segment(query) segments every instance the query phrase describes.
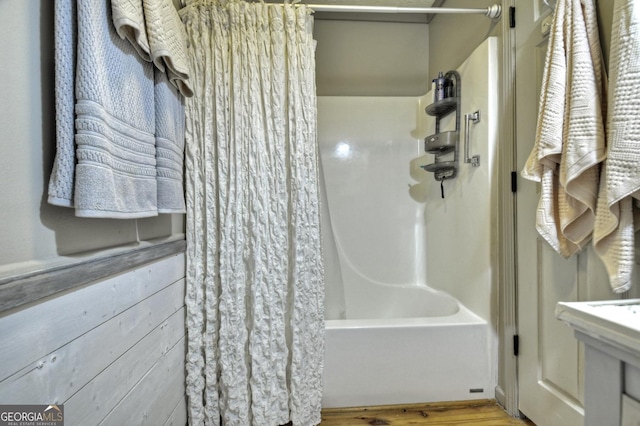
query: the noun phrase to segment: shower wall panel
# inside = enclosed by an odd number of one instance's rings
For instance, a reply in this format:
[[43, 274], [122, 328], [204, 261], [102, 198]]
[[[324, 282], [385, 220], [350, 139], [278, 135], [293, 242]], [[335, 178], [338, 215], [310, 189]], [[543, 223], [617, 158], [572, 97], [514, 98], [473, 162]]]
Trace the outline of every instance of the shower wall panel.
[[425, 284], [425, 238], [423, 218], [424, 205], [413, 200], [409, 193], [411, 159], [419, 154], [420, 142], [412, 133], [416, 126], [416, 97], [318, 97], [319, 141], [332, 224], [344, 276], [350, 271], [370, 281], [392, 285]]
[[[426, 258], [427, 282], [430, 286], [447, 291], [478, 315], [493, 324], [491, 316], [492, 298], [496, 291], [497, 231], [497, 181], [496, 158], [498, 138], [498, 81], [497, 38], [491, 37], [484, 41], [457, 70], [461, 77], [461, 107], [458, 176], [454, 179], [437, 182], [430, 175], [425, 190], [426, 206], [424, 216], [428, 254]], [[469, 122], [469, 156], [480, 155], [480, 167], [464, 163], [464, 152], [465, 114], [477, 112], [481, 115], [477, 124]], [[435, 133], [435, 119], [423, 113], [420, 117], [420, 137]], [[453, 130], [455, 126], [455, 113], [441, 120], [441, 131]], [[420, 99], [419, 112], [424, 112], [424, 107], [433, 102], [432, 94], [428, 93]], [[433, 155], [427, 154], [426, 161], [433, 162]]]
[[[474, 167], [463, 162], [464, 116], [461, 121], [459, 174], [457, 178], [445, 181], [442, 186], [418, 166], [434, 161], [433, 156], [423, 152], [423, 138], [435, 131], [435, 119], [427, 115], [423, 109], [434, 99], [430, 92], [421, 97], [318, 97], [319, 140], [333, 229], [342, 265], [345, 288], [349, 288], [348, 278], [390, 285], [425, 285], [448, 292], [484, 319], [492, 323], [491, 307], [495, 286], [494, 265], [496, 258], [495, 212], [497, 201], [495, 168], [498, 118], [497, 95], [497, 39], [489, 38], [458, 68], [461, 78], [462, 94], [461, 115], [480, 111], [481, 120], [476, 124], [470, 123], [470, 154], [480, 156], [480, 167]], [[455, 128], [455, 113], [442, 119], [441, 131]]]

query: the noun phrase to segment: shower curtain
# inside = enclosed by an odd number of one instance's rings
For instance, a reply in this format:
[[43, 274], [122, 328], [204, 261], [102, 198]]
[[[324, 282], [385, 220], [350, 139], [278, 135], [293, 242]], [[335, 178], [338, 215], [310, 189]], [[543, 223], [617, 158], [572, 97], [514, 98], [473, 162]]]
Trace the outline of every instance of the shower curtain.
[[186, 100], [187, 304], [187, 393], [190, 424], [275, 426], [292, 422], [294, 426], [320, 423], [324, 342], [324, 287], [319, 218], [314, 48], [311, 11], [303, 6], [204, 0], [193, 0], [180, 11], [188, 36], [194, 97]]

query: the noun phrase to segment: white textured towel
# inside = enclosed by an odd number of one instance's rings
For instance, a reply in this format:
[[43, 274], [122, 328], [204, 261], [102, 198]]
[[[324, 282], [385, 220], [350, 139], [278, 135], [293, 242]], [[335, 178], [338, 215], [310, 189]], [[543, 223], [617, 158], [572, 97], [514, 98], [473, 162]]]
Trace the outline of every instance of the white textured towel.
[[77, 21], [78, 29], [76, 75], [76, 166], [74, 203], [77, 217], [137, 218], [157, 215], [157, 199], [155, 141], [155, 121], [153, 65], [143, 60], [136, 54], [130, 43], [118, 37], [112, 24], [109, 0], [79, 0], [77, 4]]
[[593, 0], [558, 0], [552, 25], [543, 77], [535, 144], [522, 172], [524, 178], [542, 183], [541, 194], [536, 215], [536, 227], [541, 236], [561, 255], [568, 257], [582, 249], [592, 236], [597, 202], [600, 163], [605, 159], [605, 138], [604, 123], [605, 119], [606, 79], [604, 72]]
[[158, 187], [158, 213], [186, 213], [183, 179], [185, 125], [185, 112], [181, 97], [174, 86], [170, 84], [167, 75], [156, 69], [155, 77], [156, 142], [157, 183]]
[[75, 47], [75, 42], [77, 38], [76, 15], [76, 0], [56, 0], [54, 5], [55, 51], [55, 99], [56, 121], [56, 155], [48, 189], [48, 202], [53, 205], [68, 207], [73, 207], [74, 178], [75, 170], [75, 147], [74, 143], [75, 127], [75, 97], [74, 93], [76, 56]]
[[189, 74], [186, 41], [186, 33], [178, 13], [173, 4], [172, 0], [110, 0], [113, 12], [113, 23], [119, 35], [130, 42], [143, 59], [151, 61], [162, 71], [166, 72], [170, 80], [180, 91], [183, 95], [189, 97], [194, 95], [189, 82]]
[[153, 66], [136, 55], [130, 44], [118, 37], [113, 28], [108, 0], [55, 0], [56, 26], [55, 36], [56, 54], [56, 123], [57, 151], [49, 187], [49, 203], [75, 208], [77, 217], [136, 218], [157, 215], [157, 203], [154, 90]]
[[637, 115], [640, 110], [640, 3], [636, 0], [616, 0], [614, 6], [610, 58], [609, 64], [611, 89], [609, 93], [609, 110], [607, 122], [607, 134], [608, 138], [607, 157], [601, 182], [594, 234], [594, 243], [596, 251], [603, 261], [608, 272], [612, 289], [616, 292], [627, 291], [631, 286], [635, 252], [635, 232], [640, 224], [638, 216], [637, 201], [640, 197], [640, 120]]
[[113, 23], [117, 33], [120, 37], [129, 41], [143, 59], [147, 61], [151, 61], [150, 50], [150, 46], [145, 26], [144, 15], [144, 9], [141, 0], [115, 0], [111, 2]]
[[118, 37], [113, 26], [108, 0], [55, 0], [56, 128], [57, 144], [53, 170], [50, 178], [48, 203], [75, 208], [77, 217], [134, 218], [155, 216], [159, 213], [185, 213], [183, 182], [184, 136], [184, 111], [181, 94], [169, 83], [167, 75], [136, 55], [130, 43]]

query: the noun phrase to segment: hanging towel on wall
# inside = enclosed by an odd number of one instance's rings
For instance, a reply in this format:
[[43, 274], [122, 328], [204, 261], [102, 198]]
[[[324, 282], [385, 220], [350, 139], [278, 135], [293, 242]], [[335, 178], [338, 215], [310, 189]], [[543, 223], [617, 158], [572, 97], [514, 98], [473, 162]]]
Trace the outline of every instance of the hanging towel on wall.
[[76, 18], [76, 0], [56, 0], [54, 7], [55, 85], [56, 153], [53, 168], [48, 187], [48, 203], [59, 206], [68, 207], [73, 207], [74, 176], [75, 170], [75, 147], [74, 143], [75, 127], [75, 116], [74, 112], [75, 104], [74, 90], [75, 78], [75, 41], [77, 37]]
[[75, 207], [77, 216], [120, 218], [142, 217], [157, 215], [157, 186], [155, 182], [155, 118], [153, 102], [153, 67], [131, 54], [131, 46], [117, 37], [110, 21], [108, 0], [77, 1], [73, 0], [55, 0], [56, 127], [57, 151], [49, 186], [49, 203], [60, 206]]
[[75, 207], [77, 216], [110, 218], [134, 218], [155, 216], [159, 213], [184, 213], [183, 173], [184, 143], [184, 112], [181, 95], [168, 82], [166, 75], [138, 57], [130, 43], [118, 37], [113, 26], [108, 0], [94, 0], [88, 2], [73, 0], [55, 0], [56, 128], [57, 146], [53, 169], [49, 184], [49, 203], [60, 206]]
[[186, 213], [183, 180], [184, 145], [185, 131], [185, 112], [181, 97], [174, 86], [170, 84], [166, 74], [156, 70], [155, 75], [156, 151], [158, 198], [158, 213]]
[[150, 48], [144, 21], [144, 10], [141, 0], [127, 1], [119, 1], [113, 0], [111, 3], [113, 21], [116, 31], [121, 38], [128, 40], [142, 58], [147, 61], [151, 61], [150, 54]]
[[536, 216], [536, 227], [541, 236], [561, 255], [568, 257], [582, 249], [592, 236], [597, 202], [600, 163], [604, 160], [605, 152], [606, 82], [593, 0], [559, 0], [557, 4], [551, 30], [543, 77], [535, 142], [531, 153], [522, 172], [524, 178], [541, 183], [541, 193]]
[[155, 125], [153, 65], [144, 61], [136, 54], [130, 43], [118, 37], [112, 24], [109, 0], [83, 0], [77, 2], [77, 22], [78, 28], [76, 74], [76, 154], [75, 201], [76, 215], [83, 217], [136, 218], [157, 215], [157, 195], [155, 149]]
[[166, 72], [170, 80], [180, 91], [184, 96], [191, 97], [193, 93], [189, 80], [189, 74], [186, 41], [186, 32], [178, 13], [173, 4], [172, 0], [110, 0], [113, 12], [113, 23], [120, 37], [128, 40], [144, 60], [153, 62], [161, 71]]
[[637, 205], [640, 198], [640, 121], [637, 116], [640, 107], [640, 4], [635, 0], [616, 0], [614, 6], [609, 69], [610, 73], [609, 112], [607, 122], [607, 134], [608, 138], [607, 157], [601, 182], [594, 234], [594, 243], [597, 254], [603, 261], [608, 272], [612, 289], [616, 292], [622, 292], [630, 289], [632, 272], [635, 261], [635, 233], [640, 224]]

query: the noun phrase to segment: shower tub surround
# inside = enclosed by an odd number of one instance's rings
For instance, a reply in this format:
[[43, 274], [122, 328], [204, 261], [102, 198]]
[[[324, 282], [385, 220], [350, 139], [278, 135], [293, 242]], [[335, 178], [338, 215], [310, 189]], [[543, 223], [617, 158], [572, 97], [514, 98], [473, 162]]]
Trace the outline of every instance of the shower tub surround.
[[[471, 154], [480, 156], [480, 167], [472, 167], [460, 160], [458, 178], [444, 181], [442, 199], [440, 183], [418, 166], [434, 161], [423, 149], [423, 139], [434, 132], [434, 120], [423, 111], [433, 98], [431, 92], [419, 97], [318, 97], [319, 144], [329, 213], [323, 232], [334, 239], [335, 255], [325, 253], [325, 257], [339, 260], [326, 263], [327, 288], [326, 305], [326, 350], [323, 403], [324, 408], [494, 398], [496, 382], [496, 340], [491, 298], [494, 293], [492, 227], [495, 214], [494, 167], [497, 120], [497, 42], [489, 37], [458, 69], [462, 82], [462, 114], [481, 111], [481, 121], [470, 128]], [[446, 118], [441, 121], [441, 131], [453, 129], [454, 120]], [[459, 148], [462, 154], [463, 142], [461, 137]]]

